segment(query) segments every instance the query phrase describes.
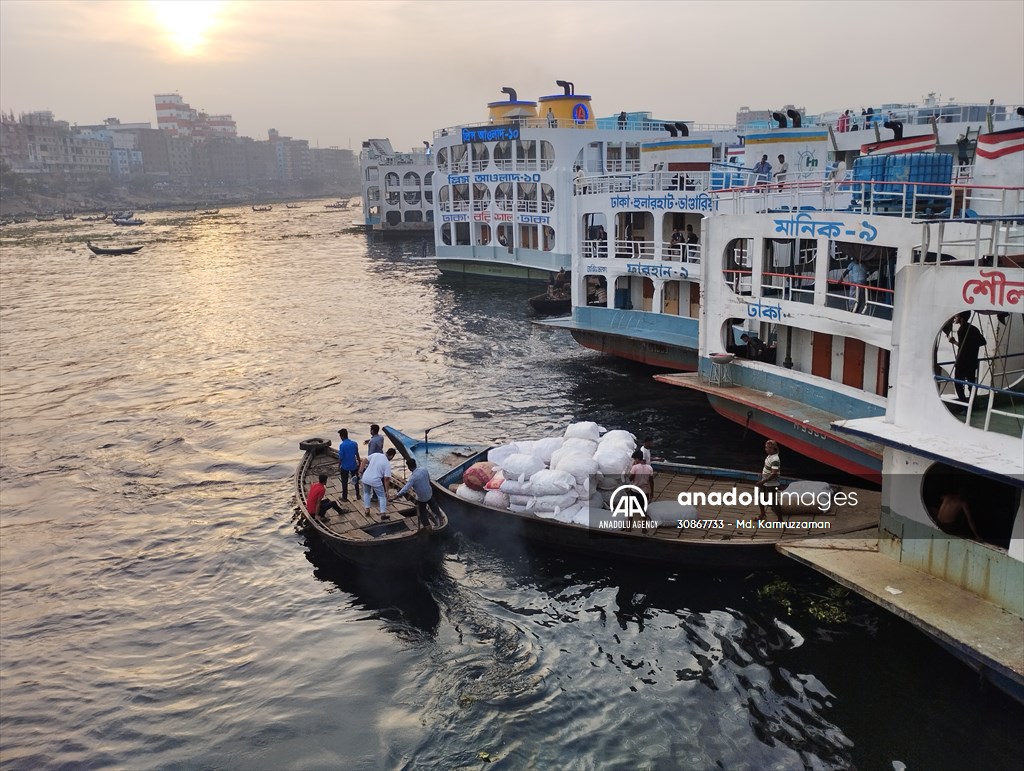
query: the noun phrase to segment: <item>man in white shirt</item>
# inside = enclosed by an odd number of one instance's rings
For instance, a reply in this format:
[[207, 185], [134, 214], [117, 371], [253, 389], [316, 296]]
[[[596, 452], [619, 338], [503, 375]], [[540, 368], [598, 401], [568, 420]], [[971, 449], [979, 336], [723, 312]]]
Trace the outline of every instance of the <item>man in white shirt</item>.
[[377, 497], [381, 519], [388, 519], [386, 512], [388, 501], [387, 490], [392, 476], [391, 461], [395, 454], [394, 448], [389, 448], [386, 453], [376, 452], [362, 460], [360, 477], [363, 487], [363, 500], [365, 512], [369, 513], [374, 493]]

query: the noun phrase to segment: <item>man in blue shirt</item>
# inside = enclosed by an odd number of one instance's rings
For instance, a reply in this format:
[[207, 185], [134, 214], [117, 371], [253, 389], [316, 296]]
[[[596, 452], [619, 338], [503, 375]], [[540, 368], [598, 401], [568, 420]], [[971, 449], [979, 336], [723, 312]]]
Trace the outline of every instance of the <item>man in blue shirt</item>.
[[759, 162], [754, 166], [753, 171], [756, 174], [755, 185], [766, 185], [771, 181], [772, 171], [772, 167], [768, 159], [767, 154], [764, 154]]
[[415, 497], [420, 527], [431, 528], [431, 520], [435, 526], [441, 525], [444, 521], [443, 515], [432, 493], [430, 478], [426, 469], [418, 468], [415, 460], [410, 458], [406, 462], [411, 472], [407, 482], [398, 492], [399, 496], [407, 494], [411, 489]]
[[[340, 437], [338, 450], [339, 460], [339, 467], [343, 493], [342, 500], [347, 501], [348, 485], [350, 476], [355, 477], [358, 471], [360, 459], [357, 443], [349, 438], [347, 429], [343, 428], [338, 431]], [[358, 495], [357, 482], [353, 479], [354, 492]]]

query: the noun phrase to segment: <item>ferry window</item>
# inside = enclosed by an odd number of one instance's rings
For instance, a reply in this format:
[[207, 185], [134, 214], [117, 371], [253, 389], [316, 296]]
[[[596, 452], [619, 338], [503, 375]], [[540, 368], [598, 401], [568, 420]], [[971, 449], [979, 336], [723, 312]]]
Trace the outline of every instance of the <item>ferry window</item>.
[[856, 313], [891, 319], [894, 293], [896, 253], [894, 248], [879, 247], [844, 241], [829, 241], [828, 285], [826, 303], [828, 307], [843, 309]]
[[413, 205], [417, 205], [420, 203], [421, 195], [417, 189], [413, 191], [407, 191], [403, 193], [403, 197], [406, 204]]
[[366, 181], [375, 181], [379, 180], [379, 167], [375, 166], [371, 166], [366, 169]]
[[597, 276], [589, 275], [585, 277], [585, 283], [586, 301], [588, 306], [599, 307], [607, 307], [607, 279], [603, 276]]
[[541, 183], [541, 212], [546, 213], [551, 212], [555, 205], [555, 192], [552, 186], [546, 183]]
[[752, 246], [751, 239], [734, 239], [727, 244], [724, 254], [723, 273], [727, 284], [734, 293], [741, 295], [750, 295], [752, 288], [751, 250]]
[[432, 209], [425, 212], [426, 216], [426, 221], [429, 222], [433, 222], [434, 220], [434, 213]]
[[451, 223], [443, 223], [441, 230], [441, 240], [443, 244], [452, 245]]
[[433, 190], [432, 188], [434, 172], [428, 172], [424, 178], [424, 195], [426, 203], [431, 204], [433, 203]]
[[470, 245], [470, 223], [466, 222], [461, 223], [455, 223], [455, 241], [456, 245]]
[[491, 230], [489, 225], [485, 223], [475, 223], [476, 229], [476, 242], [485, 246], [490, 244], [491, 238]]
[[540, 171], [548, 171], [554, 164], [556, 155], [555, 152], [554, 147], [549, 141], [540, 141], [540, 148], [541, 155], [540, 162]]
[[400, 201], [400, 193], [396, 190], [392, 190], [387, 192], [386, 197], [386, 202], [390, 205], [398, 205]]
[[473, 184], [473, 194], [474, 198], [473, 205], [474, 211], [486, 211], [490, 209], [491, 199], [491, 192], [486, 184], [478, 183]]
[[497, 241], [499, 245], [505, 247], [511, 253], [513, 249], [513, 229], [511, 225], [506, 223], [498, 225], [496, 230], [497, 236]]
[[407, 172], [404, 176], [403, 183], [405, 187], [418, 187], [420, 183], [420, 178], [418, 174], [414, 172]]
[[450, 203], [451, 195], [451, 190], [448, 185], [444, 185], [439, 190], [439, 200], [441, 209], [445, 211], [451, 211]]
[[387, 224], [392, 225], [396, 225], [401, 223], [402, 219], [401, 212], [397, 210], [392, 210], [387, 212], [385, 216]]
[[496, 142], [493, 151], [493, 157], [495, 165], [502, 170], [508, 170], [512, 168], [513, 164], [513, 150], [511, 142], [507, 141]]
[[451, 148], [451, 159], [450, 170], [454, 173], [465, 173], [469, 171], [468, 156], [468, 151], [466, 145], [456, 145]]
[[472, 143], [471, 148], [472, 160], [471, 171], [482, 171], [488, 166], [490, 155], [487, 145], [483, 143]]
[[374, 186], [367, 189], [367, 200], [375, 202], [380, 200], [380, 191], [379, 187]]
[[419, 210], [407, 210], [404, 215], [404, 221], [408, 223], [417, 223], [423, 221], [423, 212]]
[[494, 197], [498, 211], [509, 212], [513, 211], [513, 187], [511, 182], [502, 182], [496, 187], [494, 193]]
[[1021, 437], [1024, 426], [1020, 413], [1020, 394], [1021, 372], [1024, 365], [1024, 313], [978, 313], [965, 306], [962, 310], [946, 321], [938, 331], [935, 340], [933, 370], [938, 396], [951, 414], [960, 421], [979, 429]]
[[925, 472], [921, 481], [922, 503], [932, 522], [942, 531], [951, 536], [975, 540], [1002, 548], [1008, 548], [1014, 520], [1021, 508], [1021, 490], [1006, 483], [990, 479], [937, 462]]
[[555, 246], [555, 232], [553, 228], [546, 225], [542, 227], [542, 236], [543, 238], [542, 247], [544, 251], [552, 251]]
[[449, 155], [448, 148], [440, 148], [436, 155], [436, 164], [439, 170], [443, 172], [449, 171]]
[[395, 188], [399, 187], [399, 175], [393, 172], [389, 172], [385, 177], [385, 189]]
[[469, 186], [464, 184], [452, 186], [452, 193], [453, 205], [452, 207], [454, 211], [465, 211], [469, 209]]
[[537, 188], [537, 183], [517, 183], [516, 188], [518, 203], [517, 207], [518, 211], [523, 212], [538, 213]]

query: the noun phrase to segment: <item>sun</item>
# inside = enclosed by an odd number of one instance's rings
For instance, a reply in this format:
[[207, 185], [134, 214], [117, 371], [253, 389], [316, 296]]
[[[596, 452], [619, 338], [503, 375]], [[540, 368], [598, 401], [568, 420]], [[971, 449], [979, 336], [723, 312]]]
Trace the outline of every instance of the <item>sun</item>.
[[223, 4], [220, 0], [150, 0], [149, 4], [156, 22], [163, 30], [179, 53], [186, 56], [198, 54], [206, 40], [207, 33], [217, 25]]

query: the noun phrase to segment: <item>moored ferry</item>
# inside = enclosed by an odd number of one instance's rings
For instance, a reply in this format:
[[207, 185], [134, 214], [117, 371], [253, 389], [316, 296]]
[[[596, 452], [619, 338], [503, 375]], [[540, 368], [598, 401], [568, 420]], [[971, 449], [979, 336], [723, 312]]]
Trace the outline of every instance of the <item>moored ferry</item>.
[[[921, 246], [896, 274], [889, 397], [882, 415], [836, 421], [835, 429], [850, 437], [872, 441], [883, 448], [882, 508], [878, 538], [832, 544], [828, 553], [807, 543], [783, 547], [781, 551], [831, 577], [912, 623], [1013, 698], [1024, 703], [1024, 660], [1021, 655], [1024, 616], [1024, 270], [1024, 212], [1005, 216], [973, 217], [963, 222], [940, 220], [918, 225]], [[982, 135], [979, 139], [979, 160], [995, 146], [1024, 148], [1024, 131], [1015, 135]], [[963, 353], [972, 346], [982, 355], [964, 367], [957, 355], [957, 343]], [[1018, 182], [1024, 161], [1017, 161]]]
[[677, 121], [657, 120], [645, 112], [623, 112], [603, 119], [595, 116], [591, 96], [575, 93], [574, 83], [556, 81], [564, 92], [522, 101], [512, 87], [501, 89], [509, 98], [488, 103], [488, 121], [439, 129], [434, 135], [437, 206], [435, 233], [437, 264], [443, 273], [546, 281], [561, 268], [568, 268], [581, 235], [573, 210], [574, 189], [590, 176], [635, 174], [640, 171], [643, 144], [676, 132]]
[[383, 233], [411, 233], [428, 234], [432, 231], [434, 215], [433, 183], [434, 167], [429, 145], [425, 142], [425, 148], [404, 152], [396, 152], [388, 138], [367, 140], [363, 142], [360, 158], [363, 222], [368, 231]]
[[[727, 214], [705, 219], [704, 299], [701, 316], [699, 373], [658, 376], [660, 380], [706, 392], [713, 407], [724, 416], [843, 471], [878, 481], [881, 473], [882, 446], [872, 438], [836, 431], [834, 420], [884, 416], [894, 379], [891, 367], [896, 279], [901, 270], [917, 261], [949, 262], [975, 258], [982, 243], [999, 265], [1021, 251], [1020, 232], [1013, 219], [1024, 216], [1024, 126], [979, 135], [977, 157], [966, 171], [944, 152], [869, 156], [856, 161], [850, 176], [817, 182], [793, 182], [795, 200], [776, 184], [761, 185], [760, 200], [754, 191], [738, 191]], [[943, 370], [951, 378], [956, 354], [947, 342]], [[933, 242], [923, 241], [921, 221], [932, 222]]]

